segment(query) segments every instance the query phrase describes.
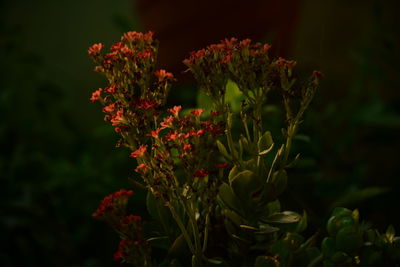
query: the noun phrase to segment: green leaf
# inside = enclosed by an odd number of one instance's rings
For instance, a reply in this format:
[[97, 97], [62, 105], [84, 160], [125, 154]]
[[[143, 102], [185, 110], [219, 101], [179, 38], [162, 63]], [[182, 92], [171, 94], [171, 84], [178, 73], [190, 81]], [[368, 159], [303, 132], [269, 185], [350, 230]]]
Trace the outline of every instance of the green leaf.
[[217, 139], [216, 143], [219, 151], [226, 159], [231, 160], [231, 157], [227, 151], [226, 147], [218, 140]]
[[173, 237], [174, 227], [176, 225], [169, 210], [163, 204], [160, 200], [156, 199], [150, 191], [147, 192], [146, 201], [146, 206], [149, 213], [157, 222], [161, 223], [162, 226], [166, 234], [170, 236], [172, 235]]
[[345, 253], [341, 251], [336, 252], [331, 258], [333, 262], [338, 264], [341, 263], [346, 263], [350, 260], [351, 262], [351, 258]]
[[308, 224], [307, 221], [307, 214], [305, 210], [304, 210], [300, 220], [297, 225], [295, 229], [295, 232], [298, 233], [302, 232], [306, 229]]
[[340, 207], [335, 207], [333, 211], [332, 212], [332, 216], [340, 217], [341, 216], [350, 216], [352, 215], [352, 211], [346, 208]]
[[280, 266], [280, 264], [278, 260], [270, 256], [258, 256], [256, 259], [254, 267], [276, 267]]
[[386, 231], [386, 235], [385, 233], [387, 240], [388, 238], [389, 243], [393, 243], [395, 236], [395, 230], [393, 226], [394, 225], [389, 225]]
[[231, 184], [231, 183], [234, 178], [239, 172], [239, 168], [235, 165], [236, 166], [233, 166], [229, 173], [228, 178], [229, 183]]
[[235, 113], [239, 112], [241, 108], [241, 104], [245, 97], [241, 91], [239, 89], [236, 83], [230, 80], [229, 79], [226, 85], [225, 102], [226, 103], [230, 104], [231, 108], [231, 110]]
[[219, 191], [218, 195], [220, 199], [224, 202], [226, 206], [242, 215], [243, 212], [243, 209], [239, 199], [238, 198], [235, 194], [232, 189], [228, 184], [224, 183], [219, 187]]
[[287, 179], [287, 174], [286, 170], [282, 169], [277, 171], [273, 174], [271, 181], [275, 186], [277, 196], [284, 192], [285, 188], [286, 190], [287, 183], [288, 177]]
[[322, 252], [324, 255], [324, 257], [330, 258], [335, 252], [336, 250], [335, 239], [334, 239], [331, 237], [325, 237], [322, 242], [321, 247]]
[[351, 252], [361, 247], [363, 243], [362, 233], [361, 233], [353, 226], [347, 226], [342, 228], [338, 231], [338, 232], [336, 236], [336, 245], [339, 250], [347, 252]]
[[292, 251], [296, 250], [302, 245], [304, 241], [304, 237], [299, 234], [295, 233], [287, 233], [284, 239], [283, 240]]
[[264, 224], [260, 225], [260, 227], [258, 228], [251, 226], [241, 224], [243, 225], [240, 225], [241, 228], [254, 231], [255, 234], [268, 234], [279, 231], [280, 229], [276, 227], [274, 227]]
[[187, 255], [187, 253], [191, 253], [190, 252], [183, 234], [180, 234], [175, 240], [171, 246], [168, 252], [168, 257], [173, 258], [177, 258], [178, 256]]
[[249, 153], [252, 153], [252, 149], [251, 149], [248, 141], [246, 137], [242, 135], [240, 137], [239, 143], [240, 141], [245, 151]]
[[259, 152], [258, 150], [259, 155], [263, 155], [266, 154], [272, 150], [273, 146], [273, 142], [272, 137], [270, 131], [266, 131], [259, 139], [258, 142], [258, 146]]
[[283, 212], [277, 213], [270, 215], [267, 219], [266, 217], [265, 222], [272, 223], [286, 224], [295, 223], [300, 221], [301, 217], [300, 215], [294, 212], [289, 211], [285, 211]]
[[207, 110], [212, 110], [213, 108], [213, 102], [211, 98], [212, 97], [207, 96], [203, 90], [198, 90], [197, 97], [197, 106], [203, 108]]
[[246, 170], [239, 173], [235, 176], [231, 182], [231, 186], [234, 193], [243, 201], [247, 202], [247, 204], [250, 204], [249, 201], [252, 197], [254, 193], [255, 193], [260, 189], [262, 185], [260, 180], [252, 171]]

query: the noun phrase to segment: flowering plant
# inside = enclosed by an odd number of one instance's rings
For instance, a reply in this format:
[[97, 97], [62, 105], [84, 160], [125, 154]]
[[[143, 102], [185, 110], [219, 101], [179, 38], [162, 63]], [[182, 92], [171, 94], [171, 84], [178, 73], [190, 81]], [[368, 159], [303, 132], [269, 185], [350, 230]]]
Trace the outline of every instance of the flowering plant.
[[[248, 40], [227, 39], [204, 49], [191, 53], [189, 58], [183, 61], [198, 82], [200, 89], [212, 103], [211, 111], [200, 108], [185, 112], [181, 106], [166, 107], [168, 91], [175, 80], [174, 75], [162, 69], [156, 70], [157, 41], [153, 37], [153, 33], [128, 32], [122, 36], [121, 41], [111, 46], [110, 52], [102, 53], [103, 44], [95, 44], [87, 51], [96, 64], [95, 71], [104, 75], [110, 84], [107, 88], [95, 90], [90, 101], [98, 101], [104, 106], [105, 120], [111, 123], [121, 138], [117, 145], [127, 147], [137, 164], [134, 170], [142, 179], [134, 184], [147, 191], [146, 207], [156, 224], [143, 221], [141, 217], [126, 214], [127, 201], [133, 191], [121, 190], [106, 197], [92, 216], [108, 223], [120, 235], [121, 241], [114, 258], [119, 261], [137, 266], [186, 266], [190, 260], [193, 266], [315, 266], [322, 262], [326, 266], [367, 264], [378, 262], [388, 256], [393, 261], [398, 260], [395, 256], [399, 249], [399, 238], [394, 237], [394, 231], [391, 226], [384, 236], [360, 222], [358, 212], [340, 208], [335, 209], [327, 225], [328, 235], [318, 247], [321, 234], [313, 234], [307, 238], [302, 235], [308, 225], [306, 212], [283, 211], [279, 199], [288, 182], [287, 169], [293, 165], [298, 157], [290, 154], [293, 139], [297, 132], [303, 116], [313, 97], [321, 76], [320, 71], [314, 71], [307, 81], [300, 83], [294, 72], [296, 62], [281, 58], [271, 59], [269, 53], [270, 45], [255, 44]], [[283, 141], [278, 142], [266, 128], [264, 107], [270, 92], [281, 95], [284, 109], [286, 126], [282, 131]], [[227, 100], [227, 83], [234, 83], [240, 95], [240, 106], [234, 109]]]

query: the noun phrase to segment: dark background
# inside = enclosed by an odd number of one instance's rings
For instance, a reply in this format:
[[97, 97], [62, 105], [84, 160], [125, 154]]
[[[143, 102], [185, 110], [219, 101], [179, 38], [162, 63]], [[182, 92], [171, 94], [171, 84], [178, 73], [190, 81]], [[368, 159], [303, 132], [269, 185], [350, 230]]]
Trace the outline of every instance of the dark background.
[[[128, 177], [133, 174], [133, 163], [128, 157], [128, 151], [114, 148], [117, 138], [110, 126], [103, 121], [99, 105], [90, 103], [89, 99], [92, 91], [105, 85], [105, 80], [91, 71], [94, 66], [87, 56], [87, 48], [94, 43], [103, 42], [107, 46], [119, 40], [121, 34], [126, 31], [154, 30], [160, 41], [160, 66], [172, 71], [179, 77], [180, 82], [171, 90], [170, 104], [181, 103], [187, 108], [196, 104], [196, 92], [189, 75], [182, 75], [183, 66], [181, 62], [188, 52], [227, 37], [249, 38], [272, 43], [275, 55], [285, 56], [297, 60], [300, 75], [316, 68], [326, 73], [317, 95], [300, 131], [305, 135], [296, 142], [295, 150], [301, 151], [303, 156], [297, 167], [291, 171], [286, 208], [298, 210], [305, 208], [310, 215], [311, 227], [318, 228], [334, 206], [339, 205], [360, 209], [362, 218], [372, 223], [382, 232], [390, 223], [400, 230], [398, 210], [400, 178], [398, 174], [400, 122], [399, 53], [398, 6], [394, 0], [319, 1], [315, 0], [289, 1], [198, 1], [197, 5], [190, 5], [185, 1], [108, 1], [102, 0], [92, 1], [9, 0], [0, 2], [0, 115], [0, 262], [0, 266], [113, 266], [112, 255], [117, 246], [117, 236], [107, 227], [90, 216], [104, 196], [116, 190], [129, 187]], [[138, 191], [132, 202], [135, 214], [144, 214], [143, 193]]]

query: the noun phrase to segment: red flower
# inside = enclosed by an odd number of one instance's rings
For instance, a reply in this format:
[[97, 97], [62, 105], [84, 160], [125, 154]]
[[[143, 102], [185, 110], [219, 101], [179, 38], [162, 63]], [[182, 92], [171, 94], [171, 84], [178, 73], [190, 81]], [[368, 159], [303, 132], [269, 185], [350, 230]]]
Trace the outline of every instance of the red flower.
[[263, 50], [265, 51], [268, 51], [272, 46], [268, 44], [266, 44], [263, 46]]
[[106, 105], [103, 109], [103, 112], [108, 113], [112, 113], [115, 109], [115, 103], [111, 104], [107, 106]]
[[323, 75], [323, 73], [319, 71], [314, 70], [312, 73], [312, 77], [315, 79], [316, 78], [322, 77]]
[[88, 52], [89, 56], [94, 57], [95, 57], [99, 56], [101, 51], [103, 47], [103, 44], [101, 43], [97, 43], [99, 44], [93, 44], [90, 48], [89, 46]]
[[95, 217], [100, 218], [108, 214], [106, 213], [125, 206], [127, 204], [127, 200], [134, 192], [130, 190], [128, 190], [122, 189], [118, 191], [105, 197], [100, 204], [98, 208], [93, 214], [92, 216]]
[[163, 81], [165, 79], [174, 80], [174, 77], [172, 73], [168, 72], [163, 69], [161, 69], [155, 72], [155, 76], [157, 77], [159, 82]]
[[162, 129], [169, 128], [171, 128], [173, 125], [172, 124], [174, 120], [174, 117], [173, 116], [169, 116], [169, 117], [164, 118], [163, 122], [160, 123], [160, 124], [162, 127]]
[[122, 41], [126, 41], [131, 42], [138, 40], [142, 40], [146, 42], [146, 43], [150, 43], [152, 42], [153, 32], [150, 31], [146, 33], [145, 34], [132, 31], [130, 32], [124, 33], [121, 39]]
[[121, 50], [122, 46], [123, 48], [123, 44], [121, 42], [117, 42], [119, 43], [112, 44], [111, 48], [109, 49], [114, 52], [114, 51], [118, 51]]
[[99, 88], [99, 89], [92, 93], [92, 95], [90, 99], [93, 103], [98, 100], [101, 96], [101, 92], [104, 90], [101, 88]]
[[210, 112], [211, 116], [216, 117], [218, 117], [222, 115], [222, 113], [220, 112], [214, 111], [212, 111]]
[[120, 123], [125, 121], [124, 112], [124, 110], [122, 109], [120, 109], [112, 116], [111, 121], [113, 126], [118, 126]]
[[152, 132], [146, 135], [147, 136], [155, 138], [158, 138], [158, 135], [161, 129], [162, 128], [159, 128], [155, 130], [150, 131]]
[[278, 67], [293, 68], [297, 63], [297, 62], [292, 60], [290, 61], [280, 57], [281, 58], [278, 58], [275, 62], [276, 66]]
[[149, 169], [149, 167], [145, 164], [141, 163], [143, 164], [138, 165], [135, 169], [134, 171], [138, 173], [142, 173], [142, 174], [146, 173]]
[[226, 162], [224, 163], [218, 163], [214, 164], [214, 167], [220, 169], [222, 169], [227, 168], [231, 165]]
[[156, 108], [157, 106], [157, 102], [154, 100], [143, 99], [139, 99], [138, 104], [137, 102], [137, 107], [143, 109], [148, 110], [146, 109]]
[[167, 133], [169, 134], [166, 136], [166, 140], [168, 141], [172, 141], [176, 139], [177, 138], [179, 133], [178, 132], [176, 129], [175, 131], [171, 131]]
[[113, 257], [115, 261], [123, 260], [124, 257], [128, 254], [129, 246], [132, 246], [132, 241], [128, 239], [122, 239], [119, 244], [118, 250], [117, 251], [114, 255]]
[[109, 93], [114, 94], [116, 91], [116, 87], [113, 83], [113, 85], [108, 86], [110, 87], [105, 88], [105, 91]]
[[196, 116], [201, 116], [204, 112], [206, 110], [202, 109], [198, 109], [194, 110], [191, 110], [190, 113]]
[[130, 157], [133, 158], [142, 157], [146, 151], [147, 149], [147, 145], [141, 145], [138, 149], [130, 154]]
[[144, 60], [145, 60], [149, 58], [153, 55], [153, 52], [151, 51], [142, 51], [144, 52], [139, 52], [137, 55], [138, 58]]
[[182, 108], [182, 106], [178, 105], [180, 106], [175, 106], [172, 108], [168, 109], [168, 112], [176, 117], [178, 117], [178, 115], [180, 111]]
[[193, 176], [199, 178], [203, 178], [209, 175], [209, 172], [207, 170], [203, 169], [199, 170], [197, 170], [194, 174]]
[[187, 152], [191, 151], [193, 146], [190, 144], [184, 144], [183, 149], [186, 153]]

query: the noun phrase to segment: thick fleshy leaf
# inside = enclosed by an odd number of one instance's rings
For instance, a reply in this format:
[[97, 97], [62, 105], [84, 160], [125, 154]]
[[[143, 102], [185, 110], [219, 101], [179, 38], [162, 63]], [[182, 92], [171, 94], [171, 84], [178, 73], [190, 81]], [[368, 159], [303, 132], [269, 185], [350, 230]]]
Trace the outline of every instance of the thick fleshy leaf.
[[276, 267], [280, 266], [280, 264], [278, 260], [272, 257], [268, 256], [258, 256], [256, 259], [254, 267]]
[[154, 197], [150, 191], [148, 191], [147, 194], [146, 199], [146, 203], [147, 209], [149, 213], [156, 221], [161, 222], [161, 225], [166, 225], [168, 229], [163, 229], [165, 230], [167, 234], [171, 234], [169, 230], [173, 230], [173, 226], [175, 226], [174, 221], [171, 215], [169, 210], [158, 200]]
[[227, 84], [226, 85], [225, 98], [225, 102], [231, 105], [231, 110], [235, 113], [239, 112], [241, 107], [241, 104], [245, 97], [235, 82], [228, 80]]
[[287, 174], [285, 170], [283, 169], [276, 171], [273, 175], [271, 181], [275, 186], [277, 196], [278, 195], [279, 195], [286, 189], [287, 183]]
[[322, 253], [323, 253], [325, 257], [329, 258], [330, 257], [334, 254], [336, 250], [335, 239], [334, 239], [331, 237], [325, 237], [322, 242], [321, 247]]
[[306, 211], [303, 211], [303, 213], [299, 222], [298, 222], [296, 227], [295, 230], [296, 233], [300, 233], [304, 231], [307, 227], [308, 223], [307, 219], [307, 215]]
[[219, 197], [223, 202], [223, 203], [231, 209], [239, 213], [242, 213], [243, 211], [242, 205], [241, 205], [240, 201], [233, 191], [232, 189], [228, 184], [224, 183], [219, 187], [219, 191], [218, 195]]
[[293, 251], [298, 249], [303, 243], [304, 241], [304, 237], [299, 234], [295, 233], [287, 233], [283, 241], [287, 243], [288, 247]]
[[180, 256], [185, 255], [190, 252], [183, 234], [182, 234], [178, 236], [172, 244], [168, 252], [168, 256], [171, 258], [174, 258]]
[[259, 139], [258, 142], [259, 154], [262, 155], [266, 154], [272, 149], [273, 143], [272, 137], [270, 131], [266, 131]]
[[260, 179], [252, 172], [248, 170], [246, 170], [239, 173], [235, 176], [231, 182], [231, 186], [234, 193], [243, 201], [247, 202], [251, 199], [252, 195], [258, 191], [261, 187], [262, 185]]
[[276, 213], [271, 215], [267, 218], [265, 220], [266, 222], [271, 223], [286, 224], [295, 223], [300, 221], [301, 217], [300, 215], [294, 212], [288, 211], [283, 211], [285, 212]]
[[219, 151], [225, 158], [230, 160], [231, 158], [231, 157], [227, 151], [226, 147], [218, 140], [217, 139], [216, 143]]

